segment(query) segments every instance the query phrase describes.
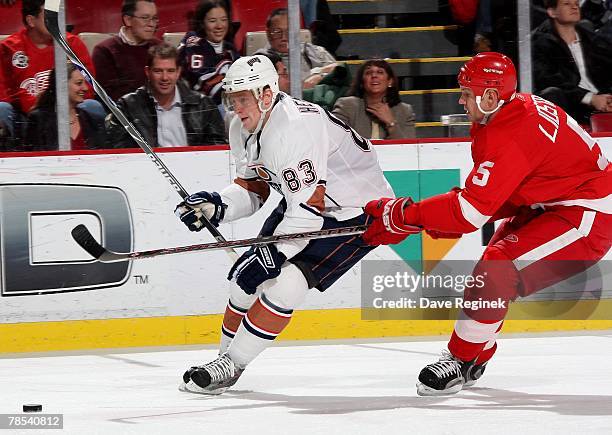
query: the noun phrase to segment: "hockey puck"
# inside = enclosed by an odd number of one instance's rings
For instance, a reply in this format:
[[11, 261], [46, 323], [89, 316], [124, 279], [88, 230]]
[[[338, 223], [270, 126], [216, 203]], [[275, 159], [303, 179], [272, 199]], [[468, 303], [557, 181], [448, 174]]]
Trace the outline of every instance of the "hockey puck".
[[42, 410], [42, 405], [38, 404], [24, 404], [23, 407], [23, 412], [41, 412]]

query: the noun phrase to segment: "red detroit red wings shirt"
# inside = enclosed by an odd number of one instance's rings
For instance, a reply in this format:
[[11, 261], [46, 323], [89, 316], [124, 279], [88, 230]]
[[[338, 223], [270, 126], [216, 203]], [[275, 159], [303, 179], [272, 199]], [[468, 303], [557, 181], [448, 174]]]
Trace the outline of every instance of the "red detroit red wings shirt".
[[[25, 28], [4, 40], [0, 45], [0, 101], [9, 102], [19, 110], [25, 113], [29, 112], [35, 104], [37, 96], [47, 88], [50, 73], [54, 66], [54, 49], [52, 44], [39, 49], [27, 36]], [[94, 70], [92, 62], [86, 47], [82, 41], [75, 36], [68, 33], [66, 36], [68, 43], [90, 72], [94, 75]]]

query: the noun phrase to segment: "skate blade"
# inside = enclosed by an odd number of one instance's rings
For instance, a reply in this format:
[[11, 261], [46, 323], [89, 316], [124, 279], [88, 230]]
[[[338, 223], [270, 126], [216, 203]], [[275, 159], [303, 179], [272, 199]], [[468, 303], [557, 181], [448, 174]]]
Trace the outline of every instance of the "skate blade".
[[464, 390], [466, 388], [469, 388], [473, 386], [477, 383], [477, 380], [470, 380], [472, 381], [465, 382], [463, 386]]
[[420, 396], [443, 396], [455, 394], [461, 390], [464, 385], [460, 383], [449, 388], [444, 390], [437, 390], [429, 387], [419, 382], [416, 384], [417, 390], [417, 394]]
[[183, 382], [178, 386], [179, 391], [197, 394], [208, 395], [219, 395], [227, 391], [229, 387], [222, 387], [210, 390], [199, 387], [198, 385], [191, 381], [187, 385]]

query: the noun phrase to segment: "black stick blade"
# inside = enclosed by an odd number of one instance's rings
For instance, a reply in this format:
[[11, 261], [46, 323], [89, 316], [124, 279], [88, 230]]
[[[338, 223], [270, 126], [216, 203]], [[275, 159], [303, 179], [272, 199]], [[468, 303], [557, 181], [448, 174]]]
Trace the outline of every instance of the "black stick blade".
[[88, 229], [85, 225], [80, 224], [72, 229], [71, 233], [74, 240], [86, 251], [92, 256], [98, 260], [104, 253], [107, 250], [97, 242]]

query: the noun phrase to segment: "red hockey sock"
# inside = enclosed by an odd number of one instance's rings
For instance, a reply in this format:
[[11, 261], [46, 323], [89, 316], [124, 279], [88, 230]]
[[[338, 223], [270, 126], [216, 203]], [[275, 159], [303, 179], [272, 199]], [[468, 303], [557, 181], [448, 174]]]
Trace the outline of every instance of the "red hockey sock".
[[478, 356], [476, 361], [475, 364], [482, 364], [486, 362], [491, 359], [495, 352], [497, 348], [497, 343], [495, 343], [492, 347], [488, 349], [484, 349]]
[[487, 342], [478, 343], [474, 343], [466, 341], [459, 337], [454, 330], [453, 333], [448, 344], [448, 348], [452, 355], [459, 359], [463, 361], [471, 361], [478, 357], [483, 350]]

